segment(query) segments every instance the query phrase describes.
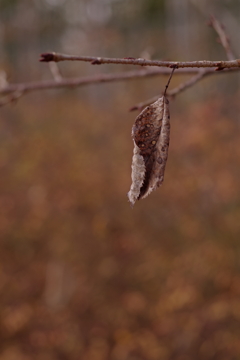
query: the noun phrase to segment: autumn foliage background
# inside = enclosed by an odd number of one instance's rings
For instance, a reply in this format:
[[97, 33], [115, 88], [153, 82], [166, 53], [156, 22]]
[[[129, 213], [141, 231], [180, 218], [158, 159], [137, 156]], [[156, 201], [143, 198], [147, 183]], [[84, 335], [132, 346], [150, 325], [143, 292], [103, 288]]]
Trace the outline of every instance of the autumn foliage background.
[[[146, 199], [139, 202], [131, 210], [126, 195], [131, 183], [130, 172], [132, 153], [131, 127], [137, 114], [128, 112], [129, 107], [162, 91], [167, 78], [159, 77], [112, 84], [93, 85], [80, 89], [37, 92], [26, 95], [17, 102], [1, 108], [0, 134], [1, 140], [0, 163], [0, 360], [46, 360], [50, 359], [117, 360], [176, 360], [209, 359], [227, 360], [240, 358], [240, 219], [239, 75], [235, 74], [210, 77], [171, 101], [171, 137], [168, 163], [163, 186]], [[6, 72], [11, 83], [51, 78], [48, 65], [38, 63], [39, 52], [50, 51], [103, 56], [142, 56], [144, 52], [154, 57], [176, 60], [225, 59], [224, 51], [216, 41], [216, 34], [206, 24], [208, 14], [213, 11], [227, 27], [233, 46], [239, 43], [239, 5], [237, 1], [182, 1], [180, 6], [178, 1], [98, 1], [17, 0], [0, 2], [0, 28], [1, 70]], [[108, 65], [96, 66], [78, 63], [62, 63], [60, 68], [64, 76], [80, 76], [102, 72], [106, 73], [130, 69], [123, 66]], [[187, 78], [175, 76], [171, 88]]]

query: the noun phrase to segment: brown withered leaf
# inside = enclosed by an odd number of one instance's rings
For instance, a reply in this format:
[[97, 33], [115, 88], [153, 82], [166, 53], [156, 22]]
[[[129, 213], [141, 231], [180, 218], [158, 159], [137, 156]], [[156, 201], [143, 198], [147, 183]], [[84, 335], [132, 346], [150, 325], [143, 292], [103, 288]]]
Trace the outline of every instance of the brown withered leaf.
[[138, 200], [146, 197], [154, 190], [162, 184], [164, 177], [164, 173], [168, 155], [168, 151], [170, 134], [170, 126], [169, 103], [166, 97], [162, 96], [155, 102], [149, 106], [146, 107], [138, 116], [132, 129], [132, 136], [134, 144], [134, 150], [132, 162], [132, 182], [128, 197], [132, 205]]

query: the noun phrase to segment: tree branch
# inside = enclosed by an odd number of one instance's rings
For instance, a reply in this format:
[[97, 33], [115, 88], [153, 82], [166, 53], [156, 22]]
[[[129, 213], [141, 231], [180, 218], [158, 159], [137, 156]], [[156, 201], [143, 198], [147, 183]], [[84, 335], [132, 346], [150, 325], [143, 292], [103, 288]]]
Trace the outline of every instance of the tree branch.
[[223, 25], [213, 16], [210, 17], [209, 25], [213, 27], [216, 32], [219, 36], [219, 40], [226, 52], [227, 58], [230, 61], [235, 59], [235, 57], [232, 51], [230, 46], [230, 42], [229, 38], [226, 33]]
[[110, 58], [100, 57], [82, 56], [68, 55], [57, 53], [51, 52], [53, 53], [47, 53], [41, 54], [40, 62], [44, 62], [55, 61], [55, 62], [64, 61], [79, 61], [90, 62], [94, 65], [107, 64], [122, 64], [129, 65], [152, 66], [165, 67], [174, 68], [172, 67], [181, 68], [217, 68], [217, 70], [221, 70], [225, 68], [240, 68], [240, 59], [231, 60], [225, 61], [208, 61], [208, 60], [184, 62], [174, 61], [147, 60], [140, 58], [137, 59], [133, 58]]
[[[0, 90], [0, 94], [4, 95], [5, 94], [11, 93], [16, 91], [27, 92], [38, 90], [61, 88], [77, 87], [85, 85], [89, 85], [95, 83], [113, 82], [127, 80], [135, 79], [144, 77], [148, 77], [164, 75], [169, 76], [171, 69], [159, 68], [154, 69], [142, 69], [140, 70], [123, 72], [111, 74], [103, 74], [91, 76], [75, 78], [71, 79], [66, 79], [58, 77], [56, 80], [52, 80], [33, 82], [29, 83], [9, 84], [5, 84]], [[199, 70], [192, 69], [180, 69], [176, 70], [175, 74], [184, 75], [196, 74]]]
[[[144, 69], [140, 70], [123, 72], [112, 74], [105, 74], [69, 79], [59, 78], [55, 80], [40, 81], [28, 83], [10, 84], [7, 83], [0, 88], [0, 95], [5, 95], [9, 94], [13, 96], [1, 98], [0, 107], [15, 100], [26, 93], [32, 91], [53, 89], [68, 88], [72, 88], [94, 84], [130, 80], [139, 78], [159, 76], [169, 76], [172, 70], [167, 68], [157, 68], [155, 69]], [[168, 92], [168, 96], [173, 96], [191, 86], [207, 75], [216, 75], [240, 70], [240, 68], [236, 68], [220, 71], [216, 71], [212, 69], [204, 69], [205, 75], [202, 70], [198, 70], [189, 68], [175, 70], [175, 75], [194, 75], [191, 79], [181, 84], [176, 88]], [[134, 106], [129, 110], [136, 110], [146, 106], [156, 100], [159, 96], [147, 100]]]
[[[174, 96], [192, 86], [206, 76], [216, 74], [240, 70], [240, 59], [235, 59], [231, 50], [229, 40], [222, 26], [213, 15], [210, 19], [210, 24], [215, 30], [219, 36], [220, 41], [226, 52], [228, 61], [205, 61], [179, 62], [154, 60], [150, 60], [139, 58], [107, 58], [84, 56], [76, 56], [54, 53], [46, 53], [41, 55], [40, 61], [49, 63], [50, 70], [53, 76], [54, 80], [41, 81], [29, 83], [8, 84], [5, 77], [1, 76], [0, 87], [0, 106], [4, 105], [17, 99], [26, 93], [32, 91], [48, 89], [67, 88], [76, 87], [98, 83], [128, 80], [139, 78], [166, 75], [170, 74], [172, 68], [176, 68], [175, 74], [191, 74], [195, 76], [168, 92], [168, 96]], [[118, 64], [148, 66], [155, 66], [155, 68], [149, 68], [133, 71], [129, 71], [111, 74], [102, 74], [91, 76], [68, 79], [63, 78], [57, 65], [57, 62], [66, 60], [77, 61], [86, 61], [92, 64]], [[131, 110], [140, 109], [156, 100], [159, 96], [154, 97], [138, 104], [131, 108]]]
[[[235, 71], [239, 71], [239, 69], [235, 68], [234, 69], [224, 70], [220, 72], [209, 69], [203, 69], [198, 71], [196, 75], [190, 78], [190, 79], [171, 90], [167, 92], [167, 96], [171, 96], [173, 97], [182, 92], [188, 88], [194, 85], [205, 77], [211, 75], [224, 74]], [[130, 108], [129, 111], [142, 110], [143, 108], [156, 101], [163, 94], [160, 94], [144, 101], [137, 104]]]
[[[227, 57], [230, 61], [234, 59], [235, 58], [231, 50], [230, 46], [230, 42], [223, 25], [213, 16], [211, 16], [210, 19], [209, 25], [213, 27], [216, 32], [219, 36], [220, 43], [221, 43], [226, 52]], [[210, 69], [200, 69], [197, 74], [187, 81], [181, 84], [177, 87], [168, 92], [168, 96], [174, 96], [192, 86], [205, 77], [212, 74], [216, 73], [214, 70]], [[149, 99], [143, 102], [137, 104], [131, 108], [130, 107], [130, 111], [139, 110], [141, 110], [146, 106], [156, 101], [159, 97], [160, 96], [156, 96], [154, 97]], [[234, 68], [227, 70], [228, 71], [238, 70], [236, 69], [238, 68]], [[221, 66], [220, 68], [215, 69], [218, 70], [222, 70]]]

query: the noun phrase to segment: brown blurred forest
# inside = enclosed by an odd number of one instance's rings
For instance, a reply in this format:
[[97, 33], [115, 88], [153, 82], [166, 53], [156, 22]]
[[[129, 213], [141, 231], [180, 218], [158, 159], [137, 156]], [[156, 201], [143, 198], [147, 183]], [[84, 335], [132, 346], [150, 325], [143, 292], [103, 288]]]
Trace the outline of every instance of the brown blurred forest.
[[[1, 140], [0, 165], [0, 360], [108, 360], [187, 360], [208, 359], [227, 360], [240, 359], [240, 130], [239, 75], [235, 74], [210, 77], [171, 101], [171, 136], [169, 157], [163, 186], [146, 199], [139, 202], [131, 210], [126, 194], [130, 186], [132, 149], [131, 128], [137, 113], [127, 112], [131, 106], [159, 93], [164, 87], [167, 78], [157, 77], [113, 84], [95, 85], [73, 90], [42, 91], [29, 94], [0, 109], [0, 136]], [[58, 51], [72, 54], [122, 57], [150, 55], [154, 58], [177, 60], [225, 60], [225, 53], [216, 40], [216, 34], [206, 24], [210, 13], [214, 13], [226, 26], [234, 49], [238, 51], [240, 28], [239, 22], [240, 8], [238, 1], [164, 0], [0, 0], [0, 70], [6, 72], [9, 82], [23, 82], [52, 78], [48, 65], [38, 62], [39, 53], [47, 51]], [[63, 76], [70, 77], [126, 70], [123, 66], [64, 63], [59, 65]], [[175, 76], [171, 88], [186, 78]]]

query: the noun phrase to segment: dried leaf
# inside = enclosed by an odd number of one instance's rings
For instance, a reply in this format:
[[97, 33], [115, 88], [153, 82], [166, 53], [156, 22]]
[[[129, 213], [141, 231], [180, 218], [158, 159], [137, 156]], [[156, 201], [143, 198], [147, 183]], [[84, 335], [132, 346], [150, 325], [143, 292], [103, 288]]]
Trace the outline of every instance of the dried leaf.
[[155, 102], [143, 110], [136, 119], [132, 130], [132, 134], [134, 145], [134, 152], [132, 162], [132, 184], [128, 196], [130, 202], [133, 206], [136, 201], [146, 197], [155, 189], [162, 184], [164, 177], [164, 173], [168, 155], [168, 151], [170, 134], [170, 126], [169, 103], [166, 97], [162, 96]]

